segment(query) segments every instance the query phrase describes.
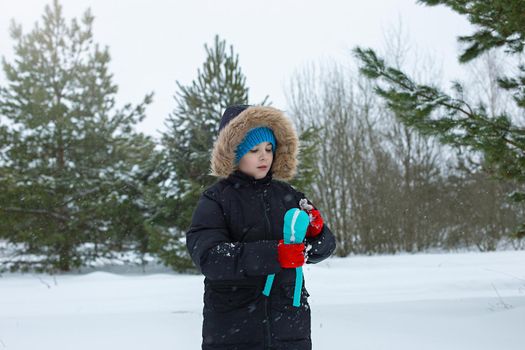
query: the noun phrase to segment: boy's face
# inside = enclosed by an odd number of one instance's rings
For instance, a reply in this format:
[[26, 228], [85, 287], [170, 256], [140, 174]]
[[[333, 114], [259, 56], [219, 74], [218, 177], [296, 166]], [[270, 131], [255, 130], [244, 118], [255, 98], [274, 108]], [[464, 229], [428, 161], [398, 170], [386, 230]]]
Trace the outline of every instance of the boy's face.
[[263, 142], [255, 146], [242, 157], [239, 162], [239, 169], [246, 174], [252, 176], [256, 179], [260, 179], [264, 178], [267, 174], [272, 164], [273, 160], [272, 144], [269, 142]]

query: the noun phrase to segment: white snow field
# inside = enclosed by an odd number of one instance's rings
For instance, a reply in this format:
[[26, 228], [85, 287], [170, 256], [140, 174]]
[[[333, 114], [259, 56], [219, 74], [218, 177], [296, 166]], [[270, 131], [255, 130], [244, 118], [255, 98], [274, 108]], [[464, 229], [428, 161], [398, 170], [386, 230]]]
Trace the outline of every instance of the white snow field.
[[[502, 251], [487, 253], [411, 254], [388, 256], [333, 258], [317, 265], [307, 265], [304, 271], [312, 309], [312, 336], [314, 349], [426, 350], [483, 349], [525, 350], [525, 251]], [[3, 274], [0, 278], [0, 350], [48, 349], [52, 350], [113, 349], [199, 349], [201, 341], [202, 276], [168, 273], [147, 275], [95, 272], [87, 274], [72, 274], [51, 276], [43, 274]]]

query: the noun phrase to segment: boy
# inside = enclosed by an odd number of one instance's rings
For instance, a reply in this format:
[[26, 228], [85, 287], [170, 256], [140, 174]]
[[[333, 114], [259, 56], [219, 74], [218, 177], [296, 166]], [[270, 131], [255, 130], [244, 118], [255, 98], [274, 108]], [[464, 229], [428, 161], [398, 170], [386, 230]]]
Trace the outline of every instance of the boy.
[[[335, 238], [324, 222], [318, 210], [307, 200], [303, 194], [284, 181], [292, 179], [296, 171], [298, 144], [298, 138], [290, 120], [280, 111], [272, 107], [237, 105], [228, 107], [223, 114], [211, 159], [212, 175], [219, 177], [219, 181], [204, 191], [193, 214], [191, 227], [187, 233], [187, 246], [193, 261], [205, 276], [204, 283], [203, 336], [202, 349], [311, 349], [310, 309], [307, 299], [309, 295], [303, 283], [300, 307], [294, 307], [292, 303], [295, 280], [295, 268], [306, 263], [317, 263], [329, 257], [335, 249]], [[305, 242], [296, 244], [284, 244], [282, 240], [284, 216], [288, 209], [299, 207], [308, 212], [310, 219]], [[268, 274], [276, 274], [269, 297], [262, 294]]]

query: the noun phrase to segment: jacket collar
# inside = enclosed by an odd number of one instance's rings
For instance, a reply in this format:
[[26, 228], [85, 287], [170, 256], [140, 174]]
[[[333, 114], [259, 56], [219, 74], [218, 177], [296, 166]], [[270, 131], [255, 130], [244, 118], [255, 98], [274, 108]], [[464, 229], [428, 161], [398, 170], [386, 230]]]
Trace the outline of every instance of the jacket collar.
[[236, 169], [228, 176], [227, 180], [235, 185], [236, 184], [240, 185], [253, 186], [257, 187], [260, 186], [268, 185], [271, 181], [273, 177], [272, 170], [270, 169], [265, 177], [260, 179], [255, 179], [255, 177], [249, 175], [243, 172], [238, 169]]

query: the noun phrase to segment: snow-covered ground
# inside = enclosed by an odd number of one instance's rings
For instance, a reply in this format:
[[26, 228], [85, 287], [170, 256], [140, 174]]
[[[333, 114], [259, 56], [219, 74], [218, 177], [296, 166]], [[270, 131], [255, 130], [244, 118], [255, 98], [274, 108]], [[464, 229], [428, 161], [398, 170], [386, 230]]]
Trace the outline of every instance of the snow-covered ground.
[[[312, 333], [314, 349], [386, 349], [390, 350], [469, 349], [525, 349], [525, 250], [487, 253], [424, 254], [364, 257], [332, 258], [318, 265], [305, 267], [306, 286], [309, 291], [312, 310]], [[42, 274], [3, 274], [0, 278], [0, 349], [100, 350], [105, 349], [199, 349], [201, 340], [202, 276], [179, 275], [170, 273], [145, 275], [131, 274], [120, 275], [104, 272], [94, 272], [87, 274], [50, 276]]]

